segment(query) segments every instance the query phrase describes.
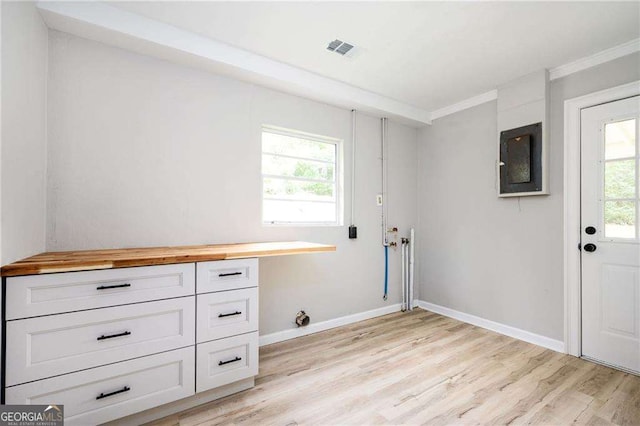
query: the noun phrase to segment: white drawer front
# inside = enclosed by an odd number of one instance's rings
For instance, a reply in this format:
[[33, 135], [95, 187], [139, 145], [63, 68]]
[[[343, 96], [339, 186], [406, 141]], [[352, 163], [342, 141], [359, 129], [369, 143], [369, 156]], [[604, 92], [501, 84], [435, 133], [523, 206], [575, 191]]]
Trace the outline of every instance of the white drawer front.
[[258, 287], [197, 295], [197, 342], [199, 343], [254, 331], [258, 331]]
[[257, 375], [258, 371], [258, 332], [241, 335], [197, 345], [196, 354], [197, 375], [196, 380], [196, 392], [201, 392]]
[[254, 287], [258, 286], [258, 258], [247, 259], [227, 260], [197, 263], [197, 293], [203, 293]]
[[35, 275], [7, 278], [7, 316], [8, 320], [82, 310], [191, 295], [195, 294], [195, 263], [187, 264], [163, 265], [154, 266], [39, 275]]
[[195, 343], [195, 296], [107, 308], [73, 313], [11, 321], [7, 322], [7, 385], [14, 385], [83, 369], [192, 345]]
[[106, 422], [163, 404], [194, 395], [194, 347], [181, 349], [48, 379], [40, 381], [12, 387], [6, 389], [6, 404], [64, 404], [65, 425], [93, 425]]

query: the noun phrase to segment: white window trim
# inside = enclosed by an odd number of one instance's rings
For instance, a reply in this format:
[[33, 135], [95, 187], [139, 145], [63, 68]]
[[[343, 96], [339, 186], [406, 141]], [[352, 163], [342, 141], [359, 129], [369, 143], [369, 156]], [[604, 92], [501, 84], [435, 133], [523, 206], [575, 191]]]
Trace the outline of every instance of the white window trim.
[[[336, 221], [324, 222], [320, 221], [302, 222], [290, 222], [284, 221], [266, 222], [263, 220], [264, 216], [264, 179], [265, 175], [262, 171], [262, 166], [260, 175], [261, 185], [261, 204], [260, 219], [262, 226], [267, 227], [339, 227], [343, 226], [344, 214], [343, 210], [344, 202], [343, 197], [344, 193], [343, 182], [344, 184], [343, 169], [343, 146], [344, 144], [342, 139], [320, 135], [269, 125], [263, 125], [261, 129], [261, 159], [263, 154], [271, 154], [262, 150], [262, 134], [266, 132], [280, 135], [305, 139], [317, 142], [334, 144], [336, 147], [335, 172], [335, 193], [336, 215]], [[333, 162], [324, 161], [312, 159], [306, 159], [310, 161], [315, 161], [333, 164]], [[273, 155], [291, 158], [305, 158], [276, 154]]]

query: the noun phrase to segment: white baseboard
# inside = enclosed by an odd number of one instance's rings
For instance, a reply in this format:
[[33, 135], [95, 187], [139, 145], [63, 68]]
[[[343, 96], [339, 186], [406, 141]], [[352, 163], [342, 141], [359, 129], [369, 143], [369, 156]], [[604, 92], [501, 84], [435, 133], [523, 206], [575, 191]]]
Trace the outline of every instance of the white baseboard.
[[[420, 300], [414, 300], [414, 306], [442, 315], [505, 335], [559, 352], [564, 353], [564, 342], [479, 317], [442, 306]], [[346, 316], [311, 324], [305, 327], [295, 328], [260, 336], [259, 341], [260, 346], [280, 342], [342, 326], [388, 314], [400, 311], [401, 303], [392, 305]]]
[[564, 342], [533, 333], [510, 326], [458, 311], [442, 306], [416, 299], [415, 304], [420, 308], [442, 315], [499, 333], [505, 335], [556, 351], [556, 352], [565, 353], [564, 346]]
[[312, 323], [308, 326], [286, 330], [265, 335], [259, 337], [259, 345], [262, 346], [287, 340], [315, 333], [361, 321], [396, 312], [401, 311], [401, 303], [388, 306], [324, 321], [316, 323]]

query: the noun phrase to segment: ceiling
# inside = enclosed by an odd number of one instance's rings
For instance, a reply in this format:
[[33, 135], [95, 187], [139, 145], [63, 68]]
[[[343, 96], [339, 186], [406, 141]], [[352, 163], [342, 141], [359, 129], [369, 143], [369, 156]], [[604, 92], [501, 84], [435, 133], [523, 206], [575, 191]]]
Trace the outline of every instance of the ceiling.
[[[438, 109], [493, 89], [502, 84], [539, 69], [556, 67], [640, 37], [640, 2], [249, 2], [108, 2], [113, 6], [205, 36], [430, 111]], [[344, 57], [326, 50], [326, 45], [337, 37], [356, 46], [353, 57]]]

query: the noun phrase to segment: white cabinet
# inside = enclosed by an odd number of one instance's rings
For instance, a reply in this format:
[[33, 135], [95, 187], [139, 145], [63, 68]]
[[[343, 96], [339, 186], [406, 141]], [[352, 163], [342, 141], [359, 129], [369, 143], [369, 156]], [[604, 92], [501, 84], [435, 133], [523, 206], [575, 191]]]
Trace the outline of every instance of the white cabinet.
[[257, 375], [258, 371], [258, 259], [241, 259], [237, 260], [197, 263], [197, 312], [196, 381], [196, 392], [202, 392]]
[[247, 259], [227, 260], [197, 263], [197, 293], [203, 293], [220, 291], [254, 287], [258, 285], [258, 258]]
[[197, 371], [196, 376], [196, 391], [201, 392], [257, 375], [258, 371], [258, 332], [241, 335], [199, 344], [197, 345], [196, 354]]
[[146, 355], [193, 345], [195, 341], [194, 323], [195, 319], [194, 296], [56, 315], [9, 321], [6, 329], [8, 344], [6, 355], [6, 384], [9, 386]]
[[47, 404], [56, 403], [64, 405], [65, 425], [94, 425], [112, 420], [193, 395], [195, 383], [194, 346], [91, 369], [12, 387], [6, 388], [6, 404]]
[[195, 290], [195, 263], [164, 265], [65, 273], [11, 277], [6, 278], [6, 295], [8, 302], [6, 308], [6, 316], [7, 320], [97, 308], [184, 296], [193, 295]]
[[4, 301], [6, 338], [4, 346], [5, 404], [64, 404], [65, 424], [95, 424], [116, 420], [135, 424], [135, 420], [120, 418], [178, 400], [166, 409], [187, 408], [250, 387], [258, 370], [258, 262], [256, 258], [193, 263], [11, 277], [4, 279], [6, 297]]
[[197, 295], [197, 342], [203, 342], [258, 330], [258, 287], [252, 288], [204, 294]]

